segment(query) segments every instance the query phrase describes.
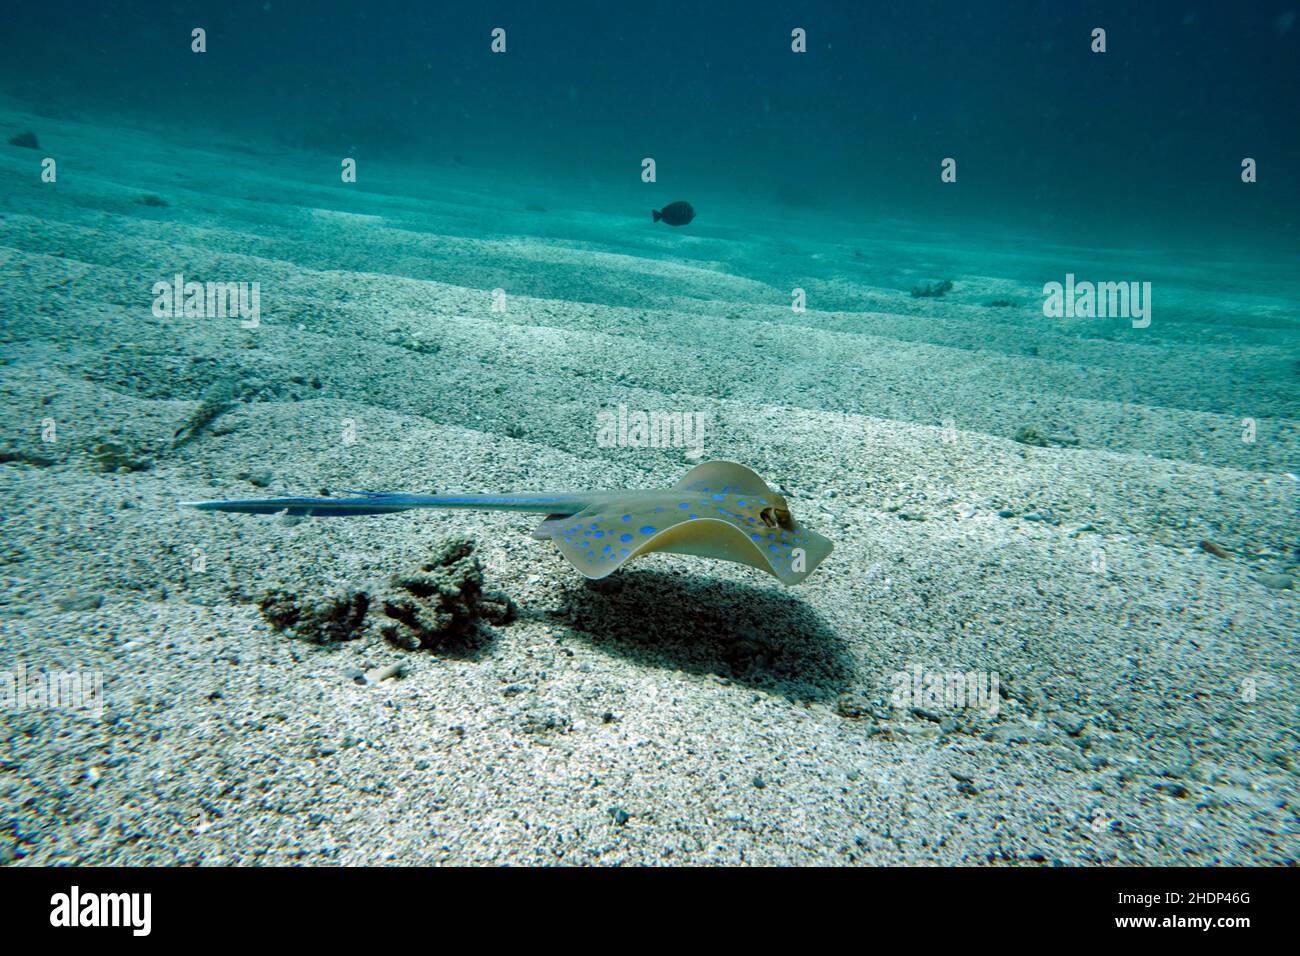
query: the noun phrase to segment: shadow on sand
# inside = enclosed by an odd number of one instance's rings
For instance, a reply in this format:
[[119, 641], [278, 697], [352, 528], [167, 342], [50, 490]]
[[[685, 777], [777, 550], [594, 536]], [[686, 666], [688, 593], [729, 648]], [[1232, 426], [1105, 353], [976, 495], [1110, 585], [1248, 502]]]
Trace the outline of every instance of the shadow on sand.
[[854, 677], [854, 664], [845, 644], [809, 605], [784, 589], [756, 587], [683, 574], [623, 571], [599, 583], [575, 583], [564, 592], [562, 608], [539, 615], [549, 623], [563, 626], [601, 650], [642, 664], [700, 674], [716, 674], [762, 691], [780, 694], [793, 701], [829, 702], [845, 691]]

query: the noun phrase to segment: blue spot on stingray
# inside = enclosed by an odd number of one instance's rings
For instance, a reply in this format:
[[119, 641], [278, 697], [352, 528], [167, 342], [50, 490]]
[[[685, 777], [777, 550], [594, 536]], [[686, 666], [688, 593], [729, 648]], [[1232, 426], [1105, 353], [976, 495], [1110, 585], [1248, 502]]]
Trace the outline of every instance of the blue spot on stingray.
[[688, 502], [683, 502], [679, 504], [679, 508], [682, 509], [686, 509], [690, 506]]
[[612, 546], [607, 544], [603, 546], [603, 551], [607, 552], [611, 550], [612, 550]]
[[605, 533], [599, 530], [594, 533], [595, 538], [603, 538]]
[[661, 513], [664, 509], [660, 506], [656, 506], [654, 510], [656, 514], [657, 513]]
[[769, 550], [774, 553], [779, 553], [779, 547], [775, 544], [769, 545]]
[[649, 535], [654, 534], [658, 529], [654, 526], [646, 525], [639, 528], [639, 533], [645, 535]]
[[624, 514], [621, 519], [623, 522], [627, 522], [631, 520], [631, 514]]
[[743, 500], [738, 500], [737, 505], [740, 507], [745, 507], [747, 503]]
[[699, 518], [698, 514], [691, 513], [688, 517], [693, 520]]
[[589, 530], [583, 532], [584, 536], [588, 536], [588, 537], [592, 535], [592, 532]]
[[727, 496], [724, 494], [716, 494], [712, 496], [714, 500], [720, 501], [725, 499]]
[[620, 536], [620, 542], [627, 543], [633, 540], [633, 536], [630, 534], [624, 534]]
[[629, 553], [628, 549], [620, 549], [620, 552], [622, 556], [626, 557]]
[[751, 533], [751, 539], [756, 542], [761, 542], [762, 538], [761, 534], [755, 533]]

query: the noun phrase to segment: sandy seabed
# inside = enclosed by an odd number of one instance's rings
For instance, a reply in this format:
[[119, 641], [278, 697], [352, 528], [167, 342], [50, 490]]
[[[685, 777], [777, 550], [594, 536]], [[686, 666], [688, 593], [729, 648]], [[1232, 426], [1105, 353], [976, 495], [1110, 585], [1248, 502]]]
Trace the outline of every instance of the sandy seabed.
[[[1295, 864], [1297, 840], [1297, 277], [1283, 266], [934, 234], [903, 222], [839, 232], [767, 210], [700, 211], [688, 232], [651, 226], [647, 193], [496, 185], [488, 174], [448, 164], [417, 170], [362, 160], [358, 185], [338, 183], [338, 158], [0, 109], [0, 140], [32, 129], [41, 149], [0, 146], [0, 507], [3, 511], [0, 670], [102, 674], [103, 712], [10, 706], [0, 717], [0, 860], [12, 864], [205, 863]], [[597, 413], [620, 406], [705, 415], [705, 457], [741, 461], [787, 492], [798, 519], [836, 541], [834, 555], [798, 589], [741, 566], [656, 554], [593, 589], [518, 515], [459, 512], [300, 522], [182, 510], [179, 500], [347, 489], [492, 492], [664, 486], [691, 466], [683, 449], [599, 447]], [[448, 534], [474, 538], [488, 586], [513, 598], [519, 617], [447, 652], [393, 648], [373, 630], [323, 647], [274, 631], [251, 599], [271, 587], [317, 596], [361, 587], [420, 561]], [[1151, 279], [1157, 296], [1150, 330], [1111, 320], [1044, 319], [1041, 286], [1073, 270], [1082, 278]], [[154, 316], [152, 286], [179, 273], [194, 281], [258, 282], [261, 321]], [[999, 679], [997, 713], [891, 706], [894, 675], [920, 665], [927, 673], [974, 672]], [[401, 678], [361, 684], [356, 675], [398, 661]], [[917, 299], [909, 288], [951, 277], [949, 295]], [[40, 182], [42, 157], [58, 159], [57, 183]], [[807, 312], [790, 310], [792, 288], [806, 289]]]

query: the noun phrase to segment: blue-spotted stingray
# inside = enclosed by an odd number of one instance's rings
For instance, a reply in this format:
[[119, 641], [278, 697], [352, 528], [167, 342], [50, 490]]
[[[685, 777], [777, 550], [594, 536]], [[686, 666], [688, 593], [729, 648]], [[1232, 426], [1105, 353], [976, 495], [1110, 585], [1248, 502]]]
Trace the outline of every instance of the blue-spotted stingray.
[[787, 585], [799, 584], [832, 552], [832, 541], [799, 525], [791, 515], [786, 499], [747, 467], [721, 460], [697, 465], [671, 488], [550, 494], [498, 494], [420, 495], [384, 492], [347, 492], [353, 497], [296, 497], [188, 502], [182, 503], [202, 510], [323, 517], [384, 514], [419, 508], [454, 508], [538, 513], [546, 515], [532, 537], [550, 541], [587, 578], [603, 579], [637, 557], [654, 552], [669, 552], [737, 562], [768, 572]]

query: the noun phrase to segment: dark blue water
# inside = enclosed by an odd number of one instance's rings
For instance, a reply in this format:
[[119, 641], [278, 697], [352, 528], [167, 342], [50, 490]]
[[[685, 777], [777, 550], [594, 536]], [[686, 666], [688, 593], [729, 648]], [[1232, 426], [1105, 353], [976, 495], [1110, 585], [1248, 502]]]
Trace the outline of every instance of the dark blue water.
[[[745, 2], [617, 4], [587, 0], [475, 3], [385, 2], [56, 2], [9, 5], [0, 42], [0, 90], [50, 111], [142, 118], [210, 139], [237, 132], [333, 154], [425, 158], [568, 183], [638, 181], [643, 157], [655, 158], [660, 182], [695, 200], [724, 195], [798, 216], [898, 217], [1036, 227], [1055, 235], [1117, 241], [1148, 235], [1191, 244], [1240, 243], [1290, 249], [1300, 233], [1300, 39], [1295, 3], [1115, 2]], [[1257, 159], [1259, 182], [1245, 186], [1239, 176], [1243, 157]], [[207, 29], [208, 52], [191, 53], [189, 35], [196, 25]], [[939, 163], [956, 158], [958, 183], [940, 184]], [[1107, 53], [1090, 51], [1092, 28], [1107, 29]], [[807, 30], [807, 53], [791, 52], [791, 29]], [[493, 55], [490, 32], [506, 29], [507, 53]]]

